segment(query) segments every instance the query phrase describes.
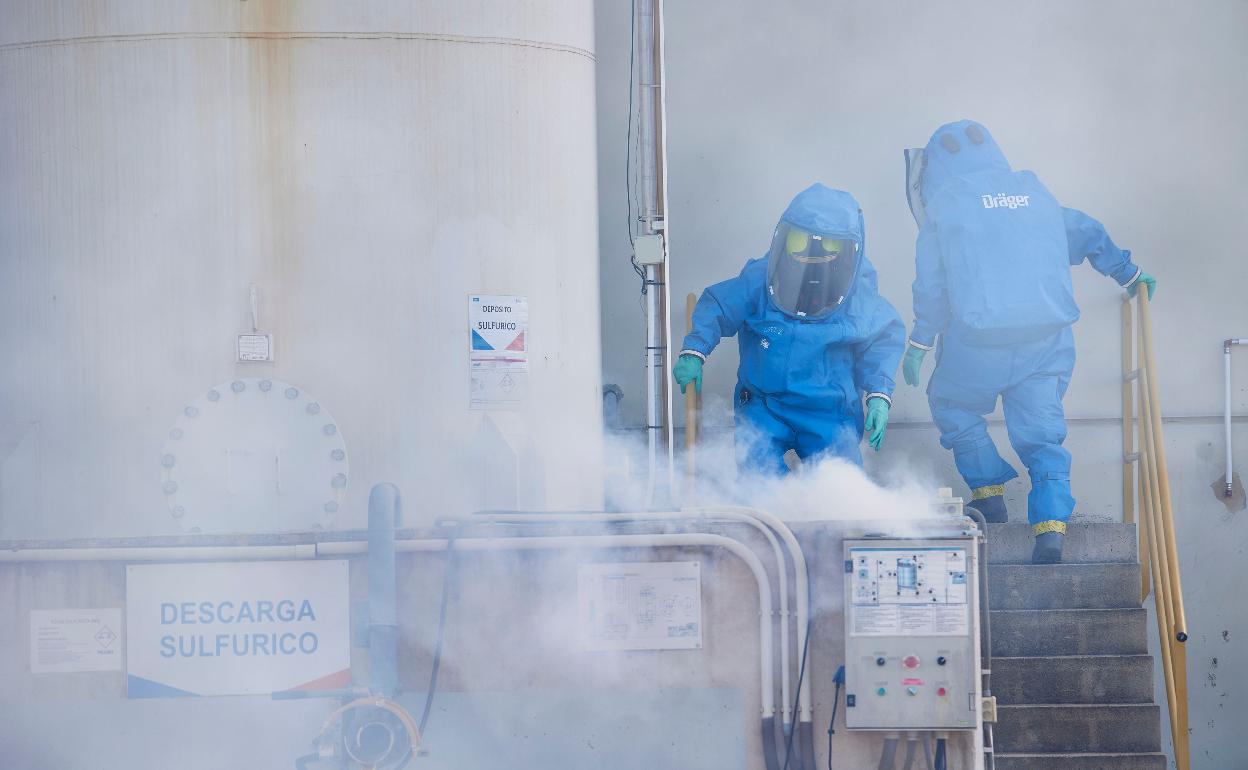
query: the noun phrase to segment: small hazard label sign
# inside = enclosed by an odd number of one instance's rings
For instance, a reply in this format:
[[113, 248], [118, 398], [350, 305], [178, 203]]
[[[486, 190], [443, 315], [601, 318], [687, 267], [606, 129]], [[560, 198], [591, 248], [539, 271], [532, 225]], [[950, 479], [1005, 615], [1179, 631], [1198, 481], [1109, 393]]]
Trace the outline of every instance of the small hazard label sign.
[[470, 352], [470, 406], [474, 409], [505, 408], [519, 404], [523, 399], [527, 384], [528, 362], [528, 308], [526, 297], [510, 295], [469, 295]]

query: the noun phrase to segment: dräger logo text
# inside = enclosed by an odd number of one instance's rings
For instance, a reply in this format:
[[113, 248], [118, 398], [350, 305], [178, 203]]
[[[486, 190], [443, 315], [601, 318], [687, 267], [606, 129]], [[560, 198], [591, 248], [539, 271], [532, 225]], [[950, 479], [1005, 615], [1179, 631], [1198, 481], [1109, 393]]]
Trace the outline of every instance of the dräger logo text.
[[1029, 206], [1029, 195], [1007, 195], [999, 193], [995, 196], [989, 195], [982, 195], [981, 199], [984, 209], [999, 208], [1007, 208], [1012, 209]]

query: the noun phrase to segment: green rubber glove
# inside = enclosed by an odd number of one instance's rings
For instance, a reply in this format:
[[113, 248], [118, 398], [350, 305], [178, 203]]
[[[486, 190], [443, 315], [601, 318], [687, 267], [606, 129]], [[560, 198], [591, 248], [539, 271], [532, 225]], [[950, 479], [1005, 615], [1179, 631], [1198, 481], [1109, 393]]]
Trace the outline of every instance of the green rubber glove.
[[1135, 281], [1128, 286], [1127, 290], [1131, 298], [1135, 296], [1140, 285], [1143, 284], [1147, 286], [1149, 300], [1152, 300], [1156, 287], [1157, 281], [1155, 277], [1145, 272], [1141, 271]]
[[702, 386], [702, 378], [703, 360], [697, 356], [690, 354], [681, 354], [673, 368], [673, 375], [675, 380], [680, 386], [682, 394], [684, 393], [689, 382], [694, 382], [696, 392], [700, 394]]
[[917, 347], [909, 345], [903, 359], [903, 374], [905, 383], [912, 386], [917, 386], [920, 381], [920, 372], [923, 360], [927, 351]]
[[890, 408], [889, 402], [882, 398], [876, 397], [868, 400], [865, 422], [865, 431], [868, 437], [868, 443], [878, 452], [885, 437]]

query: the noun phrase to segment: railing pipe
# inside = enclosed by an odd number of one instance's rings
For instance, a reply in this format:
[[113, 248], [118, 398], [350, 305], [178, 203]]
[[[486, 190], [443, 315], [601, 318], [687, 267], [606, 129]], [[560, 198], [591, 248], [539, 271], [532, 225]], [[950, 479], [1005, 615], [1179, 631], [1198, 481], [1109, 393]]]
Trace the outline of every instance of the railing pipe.
[[643, 521], [668, 522], [682, 520], [699, 520], [716, 519], [745, 524], [753, 528], [765, 537], [771, 548], [777, 565], [779, 602], [781, 658], [780, 665], [782, 673], [782, 724], [787, 728], [791, 719], [790, 678], [792, 674], [788, 623], [792, 610], [789, 602], [787, 562], [780, 544], [772, 530], [753, 515], [737, 512], [724, 512], [710, 516], [695, 512], [568, 513], [489, 512], [481, 514], [473, 519], [490, 523], [527, 524], [587, 522], [614, 522]]
[[1182, 643], [1188, 638], [1177, 549], [1166, 453], [1158, 394], [1156, 367], [1153, 343], [1150, 302], [1145, 290], [1137, 294], [1140, 311], [1141, 338], [1144, 357], [1142, 364], [1144, 375], [1141, 392], [1148, 402], [1150, 443], [1153, 454], [1154, 471], [1159, 486], [1161, 522], [1166, 538], [1164, 542], [1166, 559], [1173, 578], [1173, 609], [1175, 638]]
[[[1179, 742], [1180, 728], [1177, 709], [1178, 697], [1171, 652], [1174, 642], [1169, 633], [1169, 604], [1166, 592], [1167, 582], [1164, 576], [1164, 561], [1161, 555], [1157, 538], [1149, 536], [1148, 540], [1152, 558], [1150, 560], [1160, 649], [1162, 660], [1163, 678], [1167, 700], [1167, 710], [1172, 738], [1175, 748], [1176, 763], [1180, 763], [1181, 748]], [[1146, 530], [1156, 526], [1157, 518], [1154, 511], [1155, 489], [1147, 455], [1142, 452], [1140, 462], [1139, 487], [1141, 502], [1141, 530]], [[1141, 425], [1145, 420], [1143, 400], [1140, 404]]]
[[1135, 452], [1132, 421], [1135, 410], [1131, 374], [1133, 367], [1133, 311], [1129, 301], [1124, 301], [1121, 306], [1122, 323], [1121, 356], [1122, 381], [1121, 386], [1122, 410], [1122, 442], [1123, 462], [1122, 493], [1123, 519], [1125, 523], [1131, 523], [1135, 521], [1134, 502], [1135, 481], [1134, 476], [1134, 463], [1130, 456]]

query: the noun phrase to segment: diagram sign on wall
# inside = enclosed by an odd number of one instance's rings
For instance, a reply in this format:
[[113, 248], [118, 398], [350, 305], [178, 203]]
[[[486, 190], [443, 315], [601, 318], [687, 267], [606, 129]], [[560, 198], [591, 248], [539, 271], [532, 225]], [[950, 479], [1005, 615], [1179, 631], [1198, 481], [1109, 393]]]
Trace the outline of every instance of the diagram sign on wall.
[[470, 352], [470, 408], [475, 409], [511, 408], [523, 401], [527, 390], [528, 364], [528, 307], [526, 297], [507, 295], [469, 295]]
[[101, 671], [116, 671], [121, 669], [121, 610], [117, 608], [67, 609], [31, 610], [30, 615], [30, 669], [32, 673], [55, 673]]
[[624, 563], [592, 563], [580, 565], [578, 577], [578, 596], [584, 649], [592, 650], [631, 650], [696, 649], [702, 647], [700, 571], [698, 562], [628, 562]]
[[350, 656], [347, 561], [329, 561], [135, 565], [127, 566], [126, 603], [128, 696], [132, 698], [213, 695], [266, 694], [278, 691], [335, 689], [350, 682]]

